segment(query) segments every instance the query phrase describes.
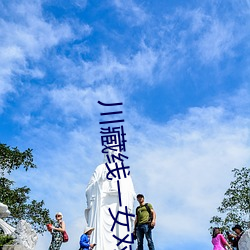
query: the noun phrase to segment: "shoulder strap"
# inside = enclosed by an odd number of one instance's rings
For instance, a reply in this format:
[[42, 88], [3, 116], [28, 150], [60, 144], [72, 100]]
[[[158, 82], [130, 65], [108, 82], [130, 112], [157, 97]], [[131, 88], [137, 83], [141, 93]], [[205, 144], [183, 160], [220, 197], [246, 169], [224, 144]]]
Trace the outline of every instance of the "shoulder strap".
[[[150, 216], [151, 214], [151, 210], [149, 206], [148, 207], [148, 203], [145, 203], [144, 206], [146, 207], [147, 211], [149, 214]], [[138, 210], [140, 207], [139, 205], [136, 209], [136, 216], [138, 214]]]
[[138, 210], [140, 206], [139, 205], [136, 209], [136, 215], [138, 215]]
[[150, 216], [151, 213], [151, 210], [148, 205], [148, 203], [145, 203], [145, 206]]

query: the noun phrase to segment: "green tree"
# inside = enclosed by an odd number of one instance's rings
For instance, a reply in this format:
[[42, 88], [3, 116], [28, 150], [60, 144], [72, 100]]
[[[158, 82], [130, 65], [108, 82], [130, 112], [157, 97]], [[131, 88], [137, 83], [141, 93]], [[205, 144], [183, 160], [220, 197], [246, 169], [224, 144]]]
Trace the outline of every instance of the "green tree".
[[25, 186], [18, 188], [14, 188], [14, 182], [5, 177], [10, 175], [12, 171], [22, 168], [24, 168], [26, 172], [28, 169], [37, 168], [33, 161], [32, 149], [28, 149], [23, 152], [19, 151], [18, 147], [11, 148], [5, 144], [0, 144], [0, 202], [6, 204], [11, 212], [11, 216], [4, 219], [11, 225], [15, 226], [19, 220], [23, 219], [30, 223], [36, 231], [36, 232], [41, 233], [46, 230], [45, 225], [53, 220], [50, 217], [48, 209], [44, 208], [44, 201], [30, 200], [29, 195], [31, 189]]
[[221, 204], [216, 210], [223, 216], [213, 216], [210, 221], [211, 224], [220, 227], [224, 231], [229, 231], [233, 225], [238, 224], [247, 229], [250, 218], [250, 168], [243, 167], [242, 169], [233, 169], [232, 171], [234, 174], [234, 180], [230, 184], [230, 188], [224, 193], [224, 198]]

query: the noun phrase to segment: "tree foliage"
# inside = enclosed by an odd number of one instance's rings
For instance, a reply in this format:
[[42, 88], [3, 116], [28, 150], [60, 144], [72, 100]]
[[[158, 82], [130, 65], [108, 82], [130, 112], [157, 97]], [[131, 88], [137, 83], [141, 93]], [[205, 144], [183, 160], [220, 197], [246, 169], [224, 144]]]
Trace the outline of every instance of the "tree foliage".
[[213, 216], [210, 221], [210, 223], [219, 227], [225, 230], [230, 230], [233, 225], [238, 224], [242, 226], [243, 228], [247, 228], [250, 218], [250, 168], [243, 167], [242, 169], [233, 169], [232, 171], [234, 174], [234, 180], [230, 184], [230, 188], [225, 192], [223, 200], [217, 210], [223, 216]]
[[36, 168], [36, 166], [33, 162], [33, 159], [32, 150], [28, 148], [28, 149], [23, 152], [22, 152], [16, 147], [11, 149], [10, 147], [5, 144], [0, 144], [0, 165], [1, 167], [0, 172], [2, 176], [3, 176], [6, 171], [9, 175], [13, 170], [15, 170], [23, 166], [26, 171], [30, 168]]
[[1, 173], [0, 182], [0, 202], [6, 204], [11, 212], [11, 216], [5, 219], [11, 225], [15, 226], [19, 220], [23, 219], [30, 223], [36, 231], [36, 232], [41, 233], [45, 231], [46, 229], [44, 225], [52, 221], [49, 215], [49, 210], [44, 207], [44, 201], [30, 200], [29, 194], [31, 189], [26, 186], [21, 187], [17, 188], [14, 188], [14, 182], [6, 178], [5, 175], [10, 173], [18, 168], [23, 167], [26, 171], [31, 168], [37, 168], [33, 161], [32, 149], [28, 149], [21, 153], [17, 148], [11, 148], [5, 144], [0, 144], [0, 169]]
[[12, 236], [8, 235], [0, 234], [0, 247], [4, 246], [5, 244], [8, 245], [12, 245], [14, 242], [14, 238]]

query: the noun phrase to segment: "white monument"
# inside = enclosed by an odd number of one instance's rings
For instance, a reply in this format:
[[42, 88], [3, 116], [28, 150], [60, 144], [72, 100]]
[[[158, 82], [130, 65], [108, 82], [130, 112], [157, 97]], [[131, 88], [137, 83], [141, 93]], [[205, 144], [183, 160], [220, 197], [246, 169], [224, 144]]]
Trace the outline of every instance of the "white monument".
[[2, 249], [7, 249], [34, 250], [38, 237], [34, 229], [32, 229], [31, 225], [25, 221], [23, 220], [19, 221], [16, 228], [13, 227], [6, 223], [2, 218], [8, 217], [10, 214], [10, 212], [5, 204], [1, 203], [0, 204], [0, 228], [2, 228], [4, 232], [4, 234], [13, 236], [15, 243], [13, 246], [7, 246]]
[[9, 216], [10, 215], [10, 211], [8, 210], [8, 206], [0, 202], [0, 228], [2, 228], [2, 229], [6, 235], [11, 235], [15, 230], [15, 228], [6, 223], [2, 218], [5, 218]]
[[25, 250], [34, 250], [38, 239], [38, 237], [34, 229], [32, 229], [31, 225], [24, 220], [20, 220], [17, 225], [15, 233], [12, 235], [14, 235], [16, 244], [23, 246]]
[[[111, 233], [111, 229], [114, 222], [110, 214], [109, 209], [110, 208], [114, 217], [116, 217], [117, 212], [120, 211], [125, 212], [125, 206], [127, 206], [128, 212], [133, 215], [134, 211], [134, 203], [136, 196], [132, 180], [129, 174], [124, 179], [123, 176], [119, 180], [122, 206], [120, 207], [117, 180], [117, 178], [112, 178], [112, 180], [107, 179], [108, 170], [104, 162], [103, 164], [97, 166], [92, 176], [86, 189], [87, 208], [85, 211], [85, 216], [88, 226], [96, 228], [91, 235], [91, 243], [96, 243], [95, 250], [114, 249], [121, 249], [125, 246], [124, 242], [117, 247], [116, 245], [118, 241], [112, 236], [115, 235], [122, 240], [129, 233], [129, 237], [125, 240], [131, 240], [131, 234], [133, 230], [134, 221], [134, 217], [128, 217], [129, 221], [129, 232], [127, 231], [127, 227], [116, 224], [116, 225]], [[119, 222], [126, 223], [126, 218], [121, 214], [118, 218]], [[108, 163], [109, 169], [115, 169], [115, 163]], [[113, 151], [109, 150], [108, 154], [111, 158]], [[126, 159], [123, 164], [126, 165]]]
[[250, 229], [249, 229], [245, 231], [241, 237], [238, 243], [239, 249], [240, 250], [250, 250]]

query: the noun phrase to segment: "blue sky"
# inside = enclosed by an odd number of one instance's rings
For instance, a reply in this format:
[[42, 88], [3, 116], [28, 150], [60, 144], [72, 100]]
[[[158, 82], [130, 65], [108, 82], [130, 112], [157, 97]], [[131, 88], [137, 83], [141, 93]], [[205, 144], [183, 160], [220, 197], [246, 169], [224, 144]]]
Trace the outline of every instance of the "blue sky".
[[[250, 100], [249, 76], [250, 4], [250, 0], [158, 1], [113, 0], [105, 1], [71, 0], [4, 1], [0, 0], [0, 134], [1, 142], [21, 149], [32, 148], [38, 168], [27, 173], [20, 170], [11, 176], [17, 184], [30, 186], [32, 198], [44, 200], [52, 215], [59, 210], [63, 212], [70, 240], [62, 249], [77, 249], [79, 238], [85, 226], [84, 213], [86, 206], [85, 189], [94, 170], [102, 161], [99, 120], [101, 109], [97, 102], [123, 102], [123, 113], [127, 144], [127, 155], [136, 192], [145, 194], [146, 201], [151, 202], [157, 214], [157, 224], [153, 235], [157, 250], [196, 249], [211, 249], [211, 239], [208, 231], [210, 218], [214, 215], [232, 178], [231, 169], [248, 166], [250, 158], [249, 130], [250, 120], [249, 104]], [[47, 249], [51, 236], [46, 232], [38, 241], [37, 250]]]

